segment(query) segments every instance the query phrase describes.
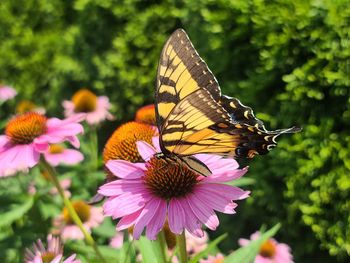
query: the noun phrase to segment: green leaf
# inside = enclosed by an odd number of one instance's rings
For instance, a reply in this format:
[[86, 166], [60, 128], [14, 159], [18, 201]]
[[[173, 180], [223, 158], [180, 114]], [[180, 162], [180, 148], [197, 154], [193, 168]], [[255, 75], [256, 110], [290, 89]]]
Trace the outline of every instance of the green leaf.
[[136, 254], [134, 245], [133, 241], [124, 241], [123, 246], [121, 249], [120, 254], [119, 261], [117, 262], [126, 263], [135, 263], [136, 261]]
[[37, 203], [38, 208], [39, 208], [42, 215], [43, 219], [47, 219], [56, 215], [60, 213], [61, 209], [56, 206], [56, 205], [52, 203], [48, 203], [44, 201], [46, 200], [39, 200]]
[[142, 236], [139, 241], [136, 242], [137, 245], [140, 250], [142, 257], [142, 262], [147, 263], [166, 263], [162, 260], [164, 259], [158, 254], [162, 253], [158, 250], [161, 249], [155, 241], [151, 241], [146, 238]]
[[261, 235], [259, 239], [252, 241], [246, 246], [239, 249], [233, 252], [228, 256], [226, 257], [224, 262], [227, 263], [235, 263], [239, 262], [246, 263], [252, 263], [259, 252], [261, 245], [267, 240], [276, 234], [280, 227], [280, 224], [278, 224], [266, 232]]
[[210, 242], [210, 243], [206, 249], [197, 254], [188, 262], [193, 263], [199, 262], [199, 260], [207, 256], [210, 252], [216, 248], [218, 244], [224, 240], [226, 237], [227, 239], [227, 233], [226, 233], [213, 240], [215, 241]]
[[111, 238], [116, 234], [115, 230], [115, 226], [113, 224], [111, 219], [110, 218], [106, 218], [103, 222], [102, 225], [99, 226], [93, 230], [94, 234], [95, 234], [102, 237], [107, 238]]
[[[95, 262], [97, 263], [101, 260], [97, 257], [96, 253], [92, 247], [87, 245], [83, 242], [68, 242], [65, 247], [69, 248], [76, 253], [77, 253], [87, 259], [86, 263], [87, 262], [93, 263]], [[120, 250], [113, 248], [109, 246], [101, 246], [101, 245], [97, 247], [105, 259], [109, 262], [118, 262], [120, 253]]]
[[[1, 213], [0, 227], [7, 226], [11, 224], [13, 222], [23, 217], [24, 214], [33, 206], [34, 200], [32, 196], [26, 196], [26, 201], [22, 203], [16, 204], [10, 204], [6, 207], [2, 206], [0, 211]], [[2, 212], [1, 210], [5, 210], [7, 212]]]
[[0, 228], [0, 241], [1, 241], [10, 236], [14, 234], [13, 229], [10, 227], [2, 227], [4, 228]]

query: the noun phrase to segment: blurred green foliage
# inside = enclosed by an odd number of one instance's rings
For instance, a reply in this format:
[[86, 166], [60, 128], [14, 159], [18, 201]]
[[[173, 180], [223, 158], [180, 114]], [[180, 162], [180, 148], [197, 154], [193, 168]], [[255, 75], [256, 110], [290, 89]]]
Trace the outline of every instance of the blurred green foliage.
[[[49, 113], [62, 115], [61, 100], [70, 97], [74, 91], [84, 86], [92, 88], [99, 94], [108, 94], [115, 107], [118, 122], [133, 118], [134, 111], [141, 105], [153, 102], [154, 84], [157, 64], [162, 45], [173, 30], [181, 26], [187, 31], [199, 53], [207, 62], [221, 84], [224, 93], [236, 97], [253, 108], [259, 117], [272, 129], [290, 126], [296, 124], [303, 127], [302, 133], [281, 139], [278, 148], [265, 157], [258, 157], [250, 163], [249, 177], [254, 177], [256, 182], [252, 187], [252, 196], [234, 217], [224, 217], [221, 232], [229, 231], [232, 235], [224, 242], [224, 248], [229, 249], [235, 248], [238, 235], [250, 236], [263, 222], [271, 226], [280, 221], [282, 225], [278, 239], [290, 244], [297, 262], [345, 262], [350, 253], [350, 134], [350, 2], [346, 0], [300, 0], [268, 1], [258, 0], [242, 1], [206, 0], [198, 1], [76, 0], [32, 0], [22, 1], [2, 0], [0, 4], [0, 80], [16, 87], [19, 92], [19, 98], [31, 99], [39, 105], [45, 105]], [[110, 131], [101, 135], [108, 136]]]

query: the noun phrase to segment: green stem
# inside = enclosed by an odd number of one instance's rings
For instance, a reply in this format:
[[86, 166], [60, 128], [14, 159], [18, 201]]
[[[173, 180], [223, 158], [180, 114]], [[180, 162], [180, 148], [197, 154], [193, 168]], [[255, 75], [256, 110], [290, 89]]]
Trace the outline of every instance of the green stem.
[[163, 230], [159, 233], [159, 236], [158, 237], [160, 245], [161, 253], [163, 260], [163, 262], [167, 262], [167, 258], [166, 253], [167, 247], [166, 243], [165, 234]]
[[68, 211], [71, 218], [74, 222], [79, 228], [82, 232], [84, 236], [86, 243], [92, 247], [101, 261], [102, 262], [106, 262], [99, 250], [96, 244], [96, 243], [90, 234], [85, 228], [81, 220], [73, 207], [72, 203], [71, 202], [66, 196], [63, 189], [60, 184], [56, 174], [56, 172], [53, 167], [49, 164], [42, 157], [41, 162], [42, 166], [45, 168], [49, 175], [51, 180], [54, 184], [63, 200], [64, 204]]
[[184, 232], [180, 235], [177, 235], [176, 238], [177, 245], [179, 249], [180, 258], [180, 262], [183, 263], [187, 263], [188, 261], [187, 257], [186, 244], [185, 231], [182, 231]]

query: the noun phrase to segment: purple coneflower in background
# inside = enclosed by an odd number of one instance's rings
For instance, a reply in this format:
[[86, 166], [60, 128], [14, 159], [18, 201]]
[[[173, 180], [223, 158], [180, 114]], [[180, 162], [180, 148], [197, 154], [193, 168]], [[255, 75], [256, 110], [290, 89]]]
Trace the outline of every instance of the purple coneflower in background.
[[77, 135], [84, 132], [82, 125], [78, 123], [84, 115], [76, 115], [75, 117], [62, 120], [55, 118], [48, 119], [46, 116], [33, 112], [29, 112], [13, 117], [7, 124], [5, 128], [5, 135], [0, 135], [0, 177], [12, 175], [19, 171], [27, 172], [29, 168], [34, 167], [39, 161], [41, 153], [45, 153], [49, 148], [49, 144], [54, 144], [61, 143], [68, 140], [74, 147], [78, 148], [80, 145]]
[[34, 243], [32, 249], [26, 249], [25, 258], [25, 263], [61, 263], [80, 263], [80, 260], [75, 259], [75, 253], [68, 258], [62, 261], [63, 257], [63, 246], [60, 241], [58, 237], [53, 237], [52, 235], [48, 235], [47, 240], [47, 247], [45, 247], [40, 239]]
[[[78, 200], [72, 202], [73, 207], [81, 220], [86, 230], [90, 232], [92, 228], [99, 226], [103, 221], [104, 217], [102, 211], [102, 207], [95, 207], [91, 206], [83, 201]], [[74, 239], [84, 239], [84, 235], [76, 224], [75, 224], [68, 211], [67, 208], [64, 208], [62, 214], [54, 220], [54, 226], [58, 229], [57, 233], [59, 233], [63, 240]]]
[[[268, 239], [268, 240], [264, 242], [260, 248], [259, 254], [256, 257], [254, 263], [293, 263], [293, 257], [290, 251], [290, 247], [286, 244], [282, 243], [278, 243], [275, 239]], [[250, 240], [241, 238], [240, 240], [239, 238], [239, 243], [242, 247], [247, 245], [252, 241], [258, 239], [261, 235], [259, 231], [257, 231], [250, 236]]]
[[86, 113], [85, 118], [86, 122], [90, 125], [96, 125], [107, 119], [113, 121], [114, 117], [109, 111], [111, 107], [108, 97], [104, 96], [100, 96], [98, 97], [88, 89], [81, 89], [75, 93], [70, 101], [67, 100], [63, 101], [64, 112], [66, 117], [70, 117], [80, 113]]

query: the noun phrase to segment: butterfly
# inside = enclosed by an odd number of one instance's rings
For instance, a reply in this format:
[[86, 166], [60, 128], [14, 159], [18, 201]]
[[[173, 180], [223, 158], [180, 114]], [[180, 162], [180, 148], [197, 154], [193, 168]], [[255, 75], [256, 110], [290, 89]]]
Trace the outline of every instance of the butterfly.
[[158, 66], [155, 95], [155, 103], [157, 124], [159, 131], [160, 148], [162, 152], [158, 157], [168, 159], [175, 159], [181, 162], [191, 169], [198, 173], [206, 176], [211, 174], [210, 170], [201, 162], [191, 155], [198, 154], [215, 154], [235, 158], [252, 158], [258, 154], [262, 155], [267, 153], [277, 145], [275, 138], [282, 134], [299, 132], [301, 128], [295, 127], [271, 131], [266, 130], [262, 121], [256, 118], [251, 108], [244, 105], [237, 99], [222, 95], [218, 81], [195, 49], [184, 29], [177, 29], [168, 39], [162, 50]]

